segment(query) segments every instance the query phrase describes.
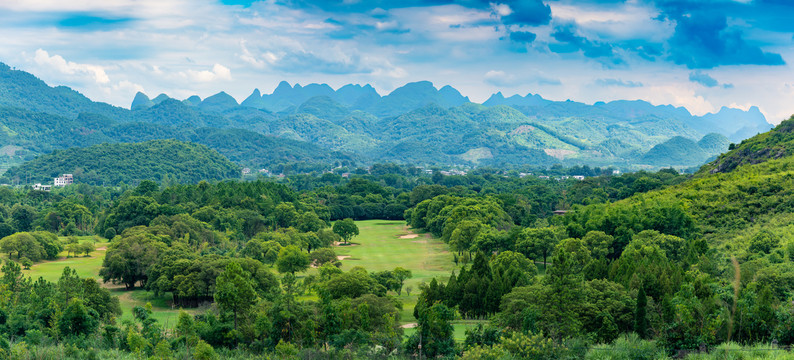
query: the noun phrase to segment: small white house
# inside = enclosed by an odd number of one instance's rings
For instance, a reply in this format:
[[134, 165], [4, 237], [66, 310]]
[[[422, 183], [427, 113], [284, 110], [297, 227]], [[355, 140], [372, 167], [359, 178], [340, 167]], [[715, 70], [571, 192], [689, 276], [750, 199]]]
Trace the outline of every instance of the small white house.
[[44, 191], [51, 191], [52, 185], [43, 185], [39, 183], [37, 183], [33, 185], [33, 190]]
[[73, 175], [71, 174], [63, 174], [62, 176], [54, 178], [54, 186], [60, 186], [62, 187], [68, 185], [73, 184]]

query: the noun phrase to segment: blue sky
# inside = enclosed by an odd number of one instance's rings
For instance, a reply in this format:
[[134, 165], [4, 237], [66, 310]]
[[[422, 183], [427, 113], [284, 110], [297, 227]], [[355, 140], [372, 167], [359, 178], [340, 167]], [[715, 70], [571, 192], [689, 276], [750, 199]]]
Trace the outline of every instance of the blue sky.
[[619, 99], [644, 99], [653, 103], [684, 106], [697, 115], [718, 110], [723, 106], [747, 108], [756, 104], [773, 124], [794, 113], [794, 21], [794, 1], [782, 0], [556, 0], [470, 0], [458, 1], [436, 0], [274, 0], [258, 1], [236, 0], [7, 0], [0, 2], [0, 61], [33, 73], [52, 85], [65, 84], [96, 100], [128, 107], [137, 90], [154, 97], [161, 92], [180, 99], [196, 94], [202, 98], [224, 90], [241, 101], [256, 88], [269, 94], [282, 79], [294, 83], [327, 83], [335, 88], [350, 83], [371, 83], [382, 95], [410, 81], [431, 80], [438, 87], [449, 84], [479, 103], [498, 90], [506, 95], [535, 93], [554, 100], [570, 99], [589, 103]]

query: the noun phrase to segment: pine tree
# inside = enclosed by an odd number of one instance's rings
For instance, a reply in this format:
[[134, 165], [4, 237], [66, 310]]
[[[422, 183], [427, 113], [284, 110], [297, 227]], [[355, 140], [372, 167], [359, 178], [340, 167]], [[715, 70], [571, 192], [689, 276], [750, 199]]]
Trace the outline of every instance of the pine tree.
[[639, 337], [645, 339], [647, 336], [647, 329], [648, 323], [646, 315], [647, 309], [647, 300], [645, 292], [643, 286], [640, 286], [637, 298], [635, 313], [635, 331]]

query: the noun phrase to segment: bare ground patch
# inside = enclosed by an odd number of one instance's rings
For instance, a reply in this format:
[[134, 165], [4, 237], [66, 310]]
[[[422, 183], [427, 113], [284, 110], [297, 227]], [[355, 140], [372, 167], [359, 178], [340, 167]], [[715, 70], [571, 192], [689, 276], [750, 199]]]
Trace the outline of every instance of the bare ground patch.
[[357, 246], [361, 244], [356, 243], [352, 243], [334, 242], [333, 245], [336, 246]]
[[420, 235], [416, 234], [407, 234], [405, 235], [399, 236], [400, 239], [411, 239], [416, 238]]
[[567, 156], [571, 155], [576, 153], [576, 152], [572, 150], [562, 149], [552, 149], [548, 148], [543, 151], [548, 155], [556, 158], [562, 160]]
[[342, 260], [348, 259], [352, 257], [349, 255], [339, 255], [338, 254], [337, 259], [341, 261]]
[[407, 323], [409, 324], [405, 324], [401, 325], [401, 328], [407, 329], [408, 328], [415, 328], [419, 325], [416, 323]]

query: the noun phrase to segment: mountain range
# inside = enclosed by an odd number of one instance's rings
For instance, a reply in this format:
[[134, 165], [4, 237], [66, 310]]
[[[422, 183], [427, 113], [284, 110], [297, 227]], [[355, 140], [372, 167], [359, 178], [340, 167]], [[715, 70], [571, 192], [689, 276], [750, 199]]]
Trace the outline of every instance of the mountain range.
[[599, 102], [591, 105], [572, 101], [553, 101], [536, 94], [505, 96], [497, 92], [482, 104], [473, 103], [450, 85], [438, 88], [428, 81], [409, 83], [383, 96], [370, 85], [346, 85], [335, 90], [326, 84], [292, 85], [282, 81], [271, 94], [262, 94], [258, 89], [241, 102], [224, 92], [202, 99], [196, 95], [179, 101], [164, 94], [151, 98], [141, 92], [135, 95], [130, 110], [93, 101], [66, 86], [51, 87], [31, 74], [0, 65], [0, 139], [9, 158], [35, 155], [73, 146], [81, 147], [107, 142], [132, 142], [170, 138], [207, 145], [243, 166], [272, 168], [317, 169], [343, 164], [353, 166], [382, 162], [398, 162], [419, 165], [525, 167], [584, 164], [592, 166], [617, 166], [628, 169], [699, 165], [727, 150], [728, 145], [773, 128], [755, 106], [747, 110], [723, 108], [718, 113], [694, 116], [685, 108], [666, 105], [656, 106], [642, 100]]

